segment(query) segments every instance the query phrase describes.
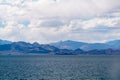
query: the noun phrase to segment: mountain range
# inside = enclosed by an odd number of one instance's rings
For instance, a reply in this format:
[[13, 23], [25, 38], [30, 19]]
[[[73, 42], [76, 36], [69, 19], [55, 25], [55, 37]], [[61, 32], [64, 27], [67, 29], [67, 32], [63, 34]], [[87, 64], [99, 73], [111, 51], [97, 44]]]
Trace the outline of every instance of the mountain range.
[[90, 54], [94, 55], [93, 54], [99, 55], [97, 54], [101, 55], [99, 54], [120, 54], [120, 40], [117, 40], [111, 41], [104, 43], [89, 43], [74, 41], [69, 40], [65, 41], [55, 42], [57, 43], [44, 44], [40, 44], [36, 42], [32, 43], [25, 42], [21, 41], [17, 42], [13, 42], [4, 40], [0, 40], [0, 54], [4, 55], [7, 54], [14, 54], [12, 55], [17, 54], [52, 54], [65, 55], [69, 55], [84, 54], [90, 55]]
[[5, 44], [11, 44], [12, 42], [11, 41], [3, 40], [0, 39], [0, 45]]
[[120, 49], [120, 40], [108, 41], [110, 42], [102, 43], [89, 43], [74, 41], [69, 40], [65, 41], [62, 41], [54, 43], [49, 44], [56, 47], [57, 47], [61, 49], [70, 49], [74, 50], [79, 48], [80, 49], [87, 51], [91, 50], [98, 49], [98, 50], [111, 48], [114, 49]]
[[46, 54], [51, 52], [55, 52], [56, 50], [60, 50], [59, 49], [53, 46], [47, 45], [40, 45], [40, 44], [36, 42], [32, 44], [30, 43], [20, 41], [18, 42], [13, 42], [10, 44], [4, 44], [0, 45], [0, 53], [3, 54], [11, 54], [16, 53], [14, 54], [19, 53], [37, 53]]

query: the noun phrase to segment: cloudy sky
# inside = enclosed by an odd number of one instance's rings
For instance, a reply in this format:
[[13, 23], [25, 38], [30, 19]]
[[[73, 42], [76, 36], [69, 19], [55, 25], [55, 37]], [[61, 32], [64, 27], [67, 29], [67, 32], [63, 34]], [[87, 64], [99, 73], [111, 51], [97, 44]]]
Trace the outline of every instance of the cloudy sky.
[[13, 41], [24, 41], [33, 42], [37, 41], [41, 43], [48, 43], [63, 40], [71, 40], [89, 42], [102, 42], [116, 39], [120, 39], [120, 5], [119, 0], [0, 0], [0, 39], [8, 40]]

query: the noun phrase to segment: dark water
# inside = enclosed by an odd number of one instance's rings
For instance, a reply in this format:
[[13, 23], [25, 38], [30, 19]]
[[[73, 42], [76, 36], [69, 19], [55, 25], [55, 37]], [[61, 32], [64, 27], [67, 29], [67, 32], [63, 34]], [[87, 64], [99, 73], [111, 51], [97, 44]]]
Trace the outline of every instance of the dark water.
[[0, 56], [0, 80], [120, 80], [120, 56], [61, 56], [55, 55], [57, 56], [49, 55], [40, 55], [38, 56]]

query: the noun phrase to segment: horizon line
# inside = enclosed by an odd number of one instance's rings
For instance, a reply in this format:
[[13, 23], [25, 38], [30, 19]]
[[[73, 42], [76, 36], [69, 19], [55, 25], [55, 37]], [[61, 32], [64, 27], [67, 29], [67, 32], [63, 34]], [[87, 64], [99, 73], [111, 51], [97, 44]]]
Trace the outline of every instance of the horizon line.
[[0, 39], [0, 40], [4, 41], [15, 42], [24, 42], [33, 44], [33, 43], [46, 44], [51, 44], [61, 42], [69, 41], [78, 42], [91, 44], [101, 43], [105, 43], [113, 41], [120, 41], [120, 39], [108, 40], [109, 41], [99, 42], [98, 41], [96, 42], [92, 41], [94, 42], [83, 41], [73, 40], [68, 39], [70, 40], [64, 40], [54, 41], [47, 43], [41, 43], [38, 41], [33, 41], [33, 42], [22, 40], [14, 41], [10, 40]]

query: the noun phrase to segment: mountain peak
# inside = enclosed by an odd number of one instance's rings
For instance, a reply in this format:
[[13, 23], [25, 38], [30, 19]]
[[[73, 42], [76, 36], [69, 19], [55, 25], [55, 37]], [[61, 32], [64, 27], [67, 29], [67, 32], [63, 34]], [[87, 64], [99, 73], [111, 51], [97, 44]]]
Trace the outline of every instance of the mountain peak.
[[67, 41], [60, 41], [55, 43], [49, 44], [52, 45], [61, 49], [74, 49], [72, 50], [79, 48], [80, 48], [80, 46], [87, 44], [87, 43], [75, 41], [69, 40], [65, 40]]
[[108, 41], [110, 42], [102, 43], [88, 43], [75, 41], [69, 40], [65, 40], [67, 41], [62, 41], [50, 44], [61, 49], [70, 49], [74, 50], [77, 49], [88, 50], [99, 49], [97, 50], [101, 49], [105, 49], [110, 48], [116, 49], [120, 48], [120, 40]]
[[0, 39], [0, 45], [7, 44], [11, 44], [13, 42], [9, 41]]

